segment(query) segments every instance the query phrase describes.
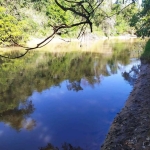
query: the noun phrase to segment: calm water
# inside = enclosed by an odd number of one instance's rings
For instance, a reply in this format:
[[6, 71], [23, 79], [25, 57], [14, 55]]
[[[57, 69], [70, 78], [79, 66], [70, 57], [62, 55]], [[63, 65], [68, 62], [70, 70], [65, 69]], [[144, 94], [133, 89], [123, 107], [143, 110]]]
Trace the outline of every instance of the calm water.
[[113, 120], [116, 115], [122, 108], [132, 89], [139, 72], [140, 60], [138, 59], [139, 55], [139, 43], [122, 43], [124, 42], [114, 43], [107, 42], [103, 44], [103, 49], [101, 44], [99, 48], [103, 51], [100, 53], [81, 52], [59, 53], [50, 53], [46, 52], [40, 53], [32, 52], [21, 59], [13, 60], [0, 59], [0, 142], [0, 150], [46, 150], [50, 147], [54, 149], [57, 147], [64, 150], [68, 147], [72, 150], [80, 150], [81, 148], [85, 150], [99, 150], [101, 145], [103, 142]]

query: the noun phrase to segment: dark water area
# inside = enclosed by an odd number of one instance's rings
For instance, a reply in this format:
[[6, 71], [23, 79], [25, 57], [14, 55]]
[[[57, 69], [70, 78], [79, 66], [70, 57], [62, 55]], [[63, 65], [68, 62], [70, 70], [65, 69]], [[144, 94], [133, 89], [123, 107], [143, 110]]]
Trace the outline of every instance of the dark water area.
[[[20, 59], [12, 60], [7, 60], [0, 57], [0, 139], [0, 150], [45, 150], [54, 149], [71, 150], [99, 150], [104, 140], [113, 120], [116, 115], [123, 107], [132, 89], [140, 70], [139, 50], [141, 50], [140, 43], [135, 43], [129, 44], [125, 42], [109, 43], [108, 41], [109, 47], [103, 53], [85, 52], [56, 53], [42, 52], [32, 52]], [[105, 42], [105, 47], [107, 46]]]

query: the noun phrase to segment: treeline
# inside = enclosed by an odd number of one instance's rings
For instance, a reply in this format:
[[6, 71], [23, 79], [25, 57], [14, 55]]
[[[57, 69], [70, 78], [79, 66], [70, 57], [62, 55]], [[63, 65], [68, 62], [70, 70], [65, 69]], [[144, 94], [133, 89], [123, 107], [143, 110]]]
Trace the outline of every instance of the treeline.
[[[50, 35], [52, 31], [52, 26], [63, 24], [71, 24], [74, 22], [81, 22], [83, 18], [76, 15], [70, 11], [64, 11], [56, 4], [54, 0], [0, 0], [0, 44], [6, 45], [12, 42], [20, 43], [22, 44], [26, 42], [30, 36], [39, 37]], [[110, 36], [114, 36], [126, 34], [130, 34], [132, 35], [136, 33], [141, 36], [143, 32], [147, 33], [147, 29], [149, 27], [147, 24], [147, 28], [140, 29], [141, 25], [139, 21], [143, 22], [143, 18], [148, 13], [149, 9], [149, 1], [145, 0], [141, 9], [138, 4], [135, 3], [127, 7], [125, 6], [128, 5], [120, 2], [119, 0], [114, 3], [110, 0], [108, 1], [104, 1], [97, 9], [91, 19], [93, 23], [93, 27], [95, 32], [100, 35], [109, 37]], [[58, 34], [62, 36], [76, 37], [79, 33], [80, 27], [74, 27], [70, 29], [65, 29], [61, 30]], [[64, 6], [68, 4], [63, 1], [65, 0], [59, 0], [60, 3]], [[92, 7], [96, 1], [92, 1], [88, 0], [88, 1]], [[74, 7], [73, 3], [70, 2], [69, 7]], [[148, 23], [147, 16], [144, 20]], [[88, 9], [88, 8], [85, 4], [85, 8]]]

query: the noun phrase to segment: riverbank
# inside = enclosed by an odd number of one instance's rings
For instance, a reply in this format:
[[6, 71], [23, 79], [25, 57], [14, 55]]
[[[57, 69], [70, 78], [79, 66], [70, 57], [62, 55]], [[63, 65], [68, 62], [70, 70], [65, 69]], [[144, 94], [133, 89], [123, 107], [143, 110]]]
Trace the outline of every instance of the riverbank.
[[[81, 51], [91, 51], [91, 46], [93, 46], [96, 42], [102, 43], [105, 41], [110, 41], [114, 42], [119, 41], [128, 41], [133, 42], [136, 40], [142, 40], [134, 36], [129, 35], [115, 36], [110, 36], [109, 38], [105, 36], [100, 36], [94, 33], [87, 33], [83, 36], [78, 38], [63, 38], [57, 35], [52, 39], [50, 39], [46, 41], [41, 45], [43, 47], [41, 48], [36, 48], [31, 50], [37, 50], [41, 49], [45, 51], [47, 51], [54, 52], [52, 51], [59, 52], [63, 52], [59, 49], [63, 49], [61, 48], [64, 47], [72, 46], [73, 48], [72, 50], [74, 51], [75, 49]], [[11, 43], [13, 44], [11, 46], [5, 45], [0, 45], [0, 51], [7, 51], [23, 50], [26, 48], [23, 48], [24, 46], [29, 48], [33, 48], [37, 46], [37, 45], [45, 40], [45, 38], [42, 38], [30, 37], [28, 41], [27, 41], [25, 45], [20, 46], [16, 44]], [[65, 52], [69, 51], [67, 47]], [[82, 48], [86, 48], [87, 49], [82, 49]], [[48, 42], [49, 41], [51, 42]]]
[[[109, 42], [109, 43], [124, 42], [129, 42], [130, 44], [136, 41], [142, 40], [140, 39], [135, 37], [125, 36], [110, 37], [109, 40], [107, 37], [103, 36], [96, 36], [98, 35], [91, 33], [89, 33], [84, 36], [77, 39], [78, 38], [62, 38], [58, 36], [57, 36], [50, 41], [50, 43], [49, 43], [43, 47], [42, 48], [41, 50], [43, 51], [56, 52], [68, 52], [68, 48], [70, 53], [70, 51], [88, 52], [97, 52], [100, 53], [102, 47], [104, 50], [104, 42], [105, 44]], [[32, 37], [27, 43], [27, 47], [36, 47], [39, 43], [43, 41], [44, 39], [40, 38], [42, 39]], [[105, 49], [109, 50], [109, 46], [107, 47], [105, 47]], [[34, 50], [40, 50], [40, 48], [36, 49]], [[93, 51], [93, 47], [94, 47], [94, 51]], [[43, 44], [45, 44], [44, 42]], [[110, 49], [109, 51], [111, 51]]]
[[[59, 36], [57, 36], [51, 40], [51, 42], [47, 45], [52, 44], [57, 44], [67, 42], [65, 43], [76, 42], [81, 42], [79, 43], [83, 44], [87, 42], [91, 44], [92, 43], [96, 41], [100, 41], [109, 40], [107, 39], [112, 40], [127, 40], [131, 39], [133, 40], [138, 38], [135, 36], [128, 35], [116, 36], [112, 36], [108, 38], [109, 37], [103, 36], [99, 36], [95, 34], [91, 33], [88, 33], [83, 36], [78, 38], [63, 38]], [[27, 46], [30, 47], [36, 46], [36, 45], [44, 40], [44, 38], [39, 38], [31, 37], [29, 41], [27, 42]]]
[[103, 145], [102, 144], [101, 150], [142, 150], [142, 149], [146, 150], [150, 150], [150, 115], [149, 111], [150, 107], [150, 90], [149, 92], [150, 86], [150, 64], [142, 62], [140, 75], [136, 82], [132, 91], [129, 96], [128, 100], [126, 102], [125, 106], [121, 111], [116, 117], [113, 122], [107, 135]]

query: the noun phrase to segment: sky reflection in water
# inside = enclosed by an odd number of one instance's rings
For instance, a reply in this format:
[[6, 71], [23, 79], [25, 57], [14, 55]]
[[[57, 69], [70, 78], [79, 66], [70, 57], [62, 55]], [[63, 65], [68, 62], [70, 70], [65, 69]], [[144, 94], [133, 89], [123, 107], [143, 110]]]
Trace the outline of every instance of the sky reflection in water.
[[[44, 147], [49, 143], [59, 147], [65, 142], [72, 144], [74, 146], [79, 146], [86, 150], [98, 150], [103, 142], [111, 124], [114, 118], [124, 105], [127, 98], [132, 88], [134, 80], [137, 76], [137, 72], [131, 71], [134, 65], [137, 68], [140, 63], [138, 59], [129, 59], [129, 63], [124, 65], [117, 61], [117, 68], [113, 74], [111, 71], [110, 64], [106, 65], [106, 69], [109, 75], [97, 74], [93, 79], [97, 80], [94, 84], [90, 84], [87, 76], [80, 79], [74, 80], [67, 79], [63, 80], [56, 86], [52, 86], [39, 92], [35, 89], [32, 93], [26, 100], [29, 104], [27, 105], [22, 102], [19, 105], [17, 109], [10, 114], [10, 119], [8, 113], [2, 113], [5, 118], [1, 118], [0, 129], [0, 149], [5, 150], [12, 150], [10, 149], [19, 150], [36, 150], [40, 147]], [[22, 113], [26, 114], [21, 116], [20, 115], [20, 120], [16, 117], [16, 125], [19, 121], [19, 127], [15, 129], [15, 125], [11, 119], [15, 119], [15, 115], [21, 114]], [[26, 111], [28, 107], [30, 111]], [[123, 74], [124, 71], [127, 74]], [[130, 71], [130, 75], [128, 74]]]

